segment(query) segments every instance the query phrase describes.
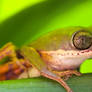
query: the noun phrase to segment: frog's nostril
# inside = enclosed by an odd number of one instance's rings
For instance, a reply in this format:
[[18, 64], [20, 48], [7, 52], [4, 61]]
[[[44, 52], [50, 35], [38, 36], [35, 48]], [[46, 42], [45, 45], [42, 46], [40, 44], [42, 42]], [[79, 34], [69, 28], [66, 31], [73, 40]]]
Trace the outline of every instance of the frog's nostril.
[[90, 47], [92, 44], [92, 33], [91, 33], [88, 31], [80, 30], [82, 31], [76, 31], [78, 32], [74, 33], [72, 41], [74, 46], [78, 49], [80, 50], [84, 50], [90, 48]]

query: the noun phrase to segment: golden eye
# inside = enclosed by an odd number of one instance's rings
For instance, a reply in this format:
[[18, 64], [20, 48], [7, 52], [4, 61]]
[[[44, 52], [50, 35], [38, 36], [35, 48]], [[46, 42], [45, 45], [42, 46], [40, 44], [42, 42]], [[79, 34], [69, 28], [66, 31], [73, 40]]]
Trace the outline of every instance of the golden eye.
[[82, 30], [78, 31], [73, 34], [72, 40], [73, 44], [76, 48], [80, 50], [84, 50], [90, 48], [92, 44], [92, 33], [88, 31]]

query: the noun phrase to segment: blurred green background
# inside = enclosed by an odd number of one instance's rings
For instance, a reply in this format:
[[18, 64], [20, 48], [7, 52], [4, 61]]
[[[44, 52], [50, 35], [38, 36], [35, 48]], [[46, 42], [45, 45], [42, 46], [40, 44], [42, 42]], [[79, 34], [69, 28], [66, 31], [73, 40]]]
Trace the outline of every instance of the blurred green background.
[[90, 0], [54, 0], [25, 0], [27, 1], [21, 0], [0, 0], [0, 24], [1, 22], [0, 29], [0, 41], [1, 46], [7, 42], [11, 41], [15, 43], [16, 45], [20, 46], [24, 44], [24, 43], [28, 43], [32, 40], [36, 38], [42, 34], [47, 32], [50, 31], [64, 27], [71, 26], [90, 26], [92, 23], [92, 12], [91, 14], [92, 6], [92, 1]]
[[[21, 47], [22, 45], [27, 44], [36, 39], [41, 35], [45, 34], [47, 32], [64, 27], [71, 26], [82, 26], [87, 27], [92, 25], [92, 4], [92, 0], [0, 0], [0, 46], [1, 46], [10, 41], [12, 41], [16, 46]], [[45, 78], [38, 78], [34, 79], [20, 80], [10, 81], [0, 82], [0, 90], [3, 92], [37, 92], [46, 91], [51, 92], [49, 91], [58, 92], [65, 92], [65, 90], [57, 83], [52, 81]], [[81, 77], [74, 77], [69, 80], [68, 83], [74, 91], [75, 92], [91, 92], [92, 88], [92, 74]], [[84, 67], [87, 73], [89, 71], [92, 64], [87, 63], [89, 62], [88, 60], [86, 64], [86, 61], [85, 63], [86, 67], [82, 66], [82, 68], [81, 72], [83, 72]], [[90, 64], [90, 68], [89, 66]]]

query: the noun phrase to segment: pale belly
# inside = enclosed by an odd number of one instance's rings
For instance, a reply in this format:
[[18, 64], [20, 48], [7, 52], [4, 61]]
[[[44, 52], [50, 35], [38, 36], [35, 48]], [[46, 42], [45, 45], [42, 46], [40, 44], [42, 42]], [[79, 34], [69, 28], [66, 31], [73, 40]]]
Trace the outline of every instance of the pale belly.
[[81, 63], [86, 60], [85, 56], [84, 58], [76, 57], [60, 57], [56, 56], [58, 57], [54, 57], [52, 60], [48, 61], [47, 62], [52, 69], [55, 70], [60, 70], [58, 71], [63, 70], [76, 69], [77, 68], [81, 65], [79, 64], [83, 64]]

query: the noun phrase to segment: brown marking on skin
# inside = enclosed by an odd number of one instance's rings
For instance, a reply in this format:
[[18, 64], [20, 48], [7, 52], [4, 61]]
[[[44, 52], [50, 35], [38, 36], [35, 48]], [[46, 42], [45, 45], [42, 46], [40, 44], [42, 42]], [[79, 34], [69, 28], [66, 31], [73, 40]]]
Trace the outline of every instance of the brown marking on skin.
[[32, 67], [32, 66], [28, 60], [24, 59], [18, 59], [20, 60], [16, 63], [20, 66], [22, 66], [26, 68], [31, 67]]
[[78, 52], [77, 55], [80, 55]]
[[0, 81], [6, 80], [6, 79], [5, 75], [0, 75]]
[[85, 53], [83, 52], [82, 52], [80, 53]]
[[9, 71], [6, 73], [5, 73], [4, 77], [5, 75], [5, 80], [17, 79], [18, 78], [20, 74], [24, 72], [24, 69], [19, 68], [14, 70]]
[[20, 69], [16, 69], [14, 72], [14, 74], [18, 75], [24, 72], [26, 70], [24, 69], [18, 68]]
[[[40, 52], [40, 55], [44, 61], [46, 61], [53, 59], [51, 58], [53, 57], [47, 54], [49, 53], [44, 53]], [[46, 60], [44, 60], [44, 59], [45, 59]]]
[[22, 55], [20, 50], [17, 50], [16, 53], [16, 57], [19, 59], [24, 59], [24, 56]]
[[32, 67], [32, 65], [28, 62], [26, 61], [22, 63], [22, 65], [28, 68], [28, 67]]
[[40, 54], [41, 50], [39, 51], [40, 50], [36, 50], [39, 54], [41, 57], [41, 52]]
[[19, 76], [17, 75], [12, 71], [10, 71], [6, 73], [5, 76], [6, 79], [4, 80], [8, 80], [15, 79]]
[[[11, 71], [12, 70], [19, 68], [18, 64], [15, 62], [11, 62], [13, 63], [9, 63], [13, 65], [11, 65], [12, 67]], [[9, 64], [7, 65], [9, 66]]]
[[73, 52], [72, 55], [74, 55]]

